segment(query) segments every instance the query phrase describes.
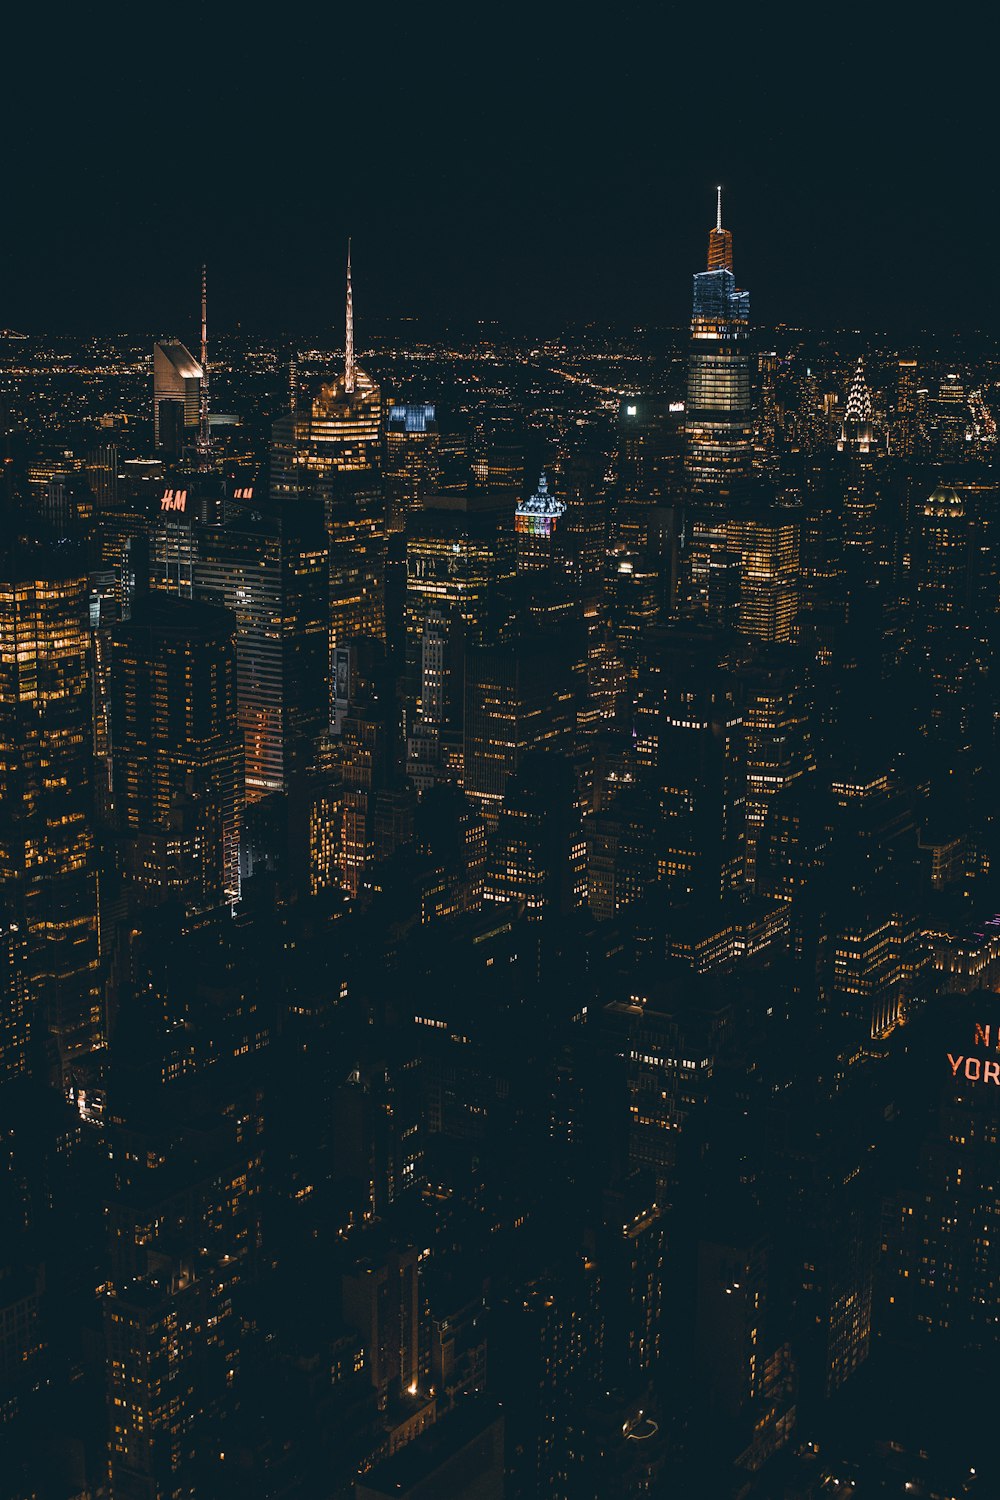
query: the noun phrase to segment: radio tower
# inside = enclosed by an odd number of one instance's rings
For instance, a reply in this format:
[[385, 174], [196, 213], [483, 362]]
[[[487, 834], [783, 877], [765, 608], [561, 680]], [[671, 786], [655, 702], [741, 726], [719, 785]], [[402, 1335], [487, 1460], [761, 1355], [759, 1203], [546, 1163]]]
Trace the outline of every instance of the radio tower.
[[210, 465], [211, 448], [209, 420], [209, 380], [207, 338], [207, 270], [204, 263], [201, 270], [201, 337], [200, 358], [202, 373], [199, 402], [199, 423], [198, 450], [201, 470], [206, 470]]
[[354, 393], [356, 380], [356, 370], [354, 348], [353, 298], [351, 272], [351, 243], [350, 238], [348, 242], [347, 265], [346, 300], [345, 363], [344, 388], [346, 393]]

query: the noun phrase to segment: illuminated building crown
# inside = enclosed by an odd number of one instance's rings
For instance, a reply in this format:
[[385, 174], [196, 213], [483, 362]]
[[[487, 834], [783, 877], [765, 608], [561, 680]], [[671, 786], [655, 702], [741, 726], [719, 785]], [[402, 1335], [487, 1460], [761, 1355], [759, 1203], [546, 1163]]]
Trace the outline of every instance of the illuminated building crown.
[[551, 535], [558, 520], [566, 511], [566, 503], [549, 492], [547, 476], [543, 472], [539, 479], [537, 491], [530, 497], [519, 501], [516, 510], [515, 528], [518, 532], [534, 535]]
[[849, 391], [838, 443], [838, 450], [853, 449], [861, 453], [868, 453], [875, 447], [874, 422], [874, 409], [871, 393], [865, 375], [863, 358], [859, 357]]
[[707, 262], [708, 271], [723, 269], [733, 272], [733, 242], [731, 232], [722, 228], [721, 185], [717, 189], [717, 210], [716, 223], [710, 231]]

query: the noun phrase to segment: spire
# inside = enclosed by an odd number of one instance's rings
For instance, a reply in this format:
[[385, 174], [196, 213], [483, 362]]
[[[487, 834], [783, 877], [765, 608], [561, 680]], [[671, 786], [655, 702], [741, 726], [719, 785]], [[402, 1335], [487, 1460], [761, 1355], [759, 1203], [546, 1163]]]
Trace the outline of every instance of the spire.
[[722, 188], [720, 184], [717, 188], [717, 202], [716, 223], [710, 231], [707, 265], [709, 271], [723, 269], [733, 272], [732, 234], [722, 226]]
[[871, 392], [866, 379], [863, 358], [859, 357], [851, 382], [837, 445], [839, 451], [870, 453], [876, 445], [874, 429], [874, 410]]
[[199, 426], [198, 449], [203, 467], [207, 467], [210, 453], [208, 342], [207, 341], [207, 269], [204, 262], [201, 269], [201, 339], [200, 348], [201, 378], [199, 396]]
[[849, 390], [845, 413], [845, 420], [871, 423], [873, 415], [873, 407], [871, 393], [866, 380], [863, 357], [859, 357]]
[[351, 270], [351, 242], [349, 238], [347, 257], [345, 354], [344, 386], [346, 393], [354, 392], [356, 380], [356, 370], [354, 348], [353, 300]]

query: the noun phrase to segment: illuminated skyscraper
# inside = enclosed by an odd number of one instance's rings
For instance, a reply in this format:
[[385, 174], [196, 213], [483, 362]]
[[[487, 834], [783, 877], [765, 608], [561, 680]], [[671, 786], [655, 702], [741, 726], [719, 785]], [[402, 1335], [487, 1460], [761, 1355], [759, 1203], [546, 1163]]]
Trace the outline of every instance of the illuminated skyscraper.
[[201, 531], [194, 597], [228, 608], [236, 618], [237, 685], [239, 720], [244, 739], [247, 801], [256, 801], [272, 792], [288, 791], [297, 774], [312, 762], [314, 743], [330, 724], [329, 581], [328, 543], [318, 503], [292, 499], [275, 515], [264, 512]]
[[839, 451], [848, 451], [858, 455], [866, 455], [872, 452], [876, 446], [872, 395], [866, 379], [863, 359], [859, 357], [852, 380], [837, 446]]
[[235, 620], [228, 612], [203, 604], [153, 594], [131, 620], [113, 630], [112, 693], [113, 773], [116, 811], [126, 870], [154, 902], [179, 894], [189, 910], [206, 910], [239, 897], [239, 831], [244, 799], [244, 755], [237, 714]]
[[498, 815], [508, 779], [528, 750], [540, 748], [561, 748], [570, 745], [575, 725], [575, 685], [560, 642], [540, 638], [493, 646], [475, 646], [466, 651], [464, 728], [464, 787], [490, 825]]
[[792, 637], [792, 627], [798, 610], [800, 573], [798, 520], [791, 514], [773, 511], [740, 513], [729, 520], [727, 528], [728, 551], [739, 558], [739, 590], [738, 621], [741, 632], [764, 642], [789, 642]]
[[710, 235], [708, 270], [694, 275], [693, 290], [692, 336], [685, 421], [687, 438], [687, 477], [692, 494], [711, 505], [726, 504], [749, 474], [753, 453], [749, 327], [749, 293], [737, 290], [732, 268], [732, 236], [721, 227], [721, 205], [716, 224]]
[[197, 441], [201, 420], [203, 370], [201, 366], [179, 340], [164, 340], [154, 344], [153, 363], [153, 416], [155, 449], [173, 457], [180, 456], [185, 447]]
[[517, 567], [519, 572], [537, 572], [551, 569], [556, 549], [556, 535], [566, 511], [566, 503], [550, 491], [548, 477], [543, 473], [539, 479], [536, 492], [531, 496], [518, 501], [515, 516], [515, 529], [517, 549]]
[[439, 458], [440, 437], [434, 405], [426, 402], [392, 404], [389, 409], [385, 438], [385, 472], [388, 525], [390, 531], [403, 530], [408, 513], [420, 509], [424, 496], [435, 492], [439, 487]]
[[655, 833], [657, 877], [673, 900], [717, 901], [739, 890], [744, 884], [746, 857], [746, 770], [742, 720], [732, 676], [719, 662], [718, 638], [713, 633], [660, 627], [648, 631], [639, 648], [635, 710], [635, 753], [659, 802], [660, 816]]
[[917, 360], [910, 358], [900, 358], [898, 362], [895, 449], [900, 456], [909, 459], [916, 455], [918, 444], [917, 413], [917, 381], [918, 375]]
[[688, 489], [686, 579], [684, 587], [688, 607], [694, 614], [721, 616], [710, 597], [718, 591], [711, 581], [720, 554], [728, 552], [725, 518], [740, 503], [750, 480], [754, 451], [749, 333], [749, 293], [737, 290], [732, 267], [732, 236], [721, 227], [721, 189], [716, 224], [709, 236], [708, 270], [694, 275], [692, 324], [685, 420], [687, 485]]
[[72, 548], [13, 547], [0, 558], [0, 892], [10, 918], [27, 926], [31, 1012], [55, 1036], [64, 1073], [70, 1074], [76, 1061], [104, 1044], [104, 1008], [98, 972], [98, 905], [94, 857], [92, 704], [89, 665], [89, 586], [84, 564]]
[[325, 383], [305, 410], [294, 411], [274, 424], [271, 454], [271, 497], [280, 504], [311, 494], [322, 498], [330, 551], [330, 648], [361, 636], [385, 639], [385, 607], [384, 603], [386, 524], [382, 471], [381, 397], [378, 388], [355, 361], [350, 257], [348, 253], [345, 370], [337, 380]]

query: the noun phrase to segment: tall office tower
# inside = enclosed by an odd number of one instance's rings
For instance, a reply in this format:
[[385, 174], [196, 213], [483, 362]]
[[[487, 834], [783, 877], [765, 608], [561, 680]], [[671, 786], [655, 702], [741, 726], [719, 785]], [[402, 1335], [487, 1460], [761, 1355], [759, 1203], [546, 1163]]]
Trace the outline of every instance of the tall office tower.
[[28, 961], [27, 931], [25, 924], [6, 913], [0, 916], [0, 1086], [22, 1076], [26, 1072], [30, 1034], [29, 1020], [31, 999], [28, 988]]
[[385, 640], [385, 566], [386, 526], [382, 471], [381, 400], [379, 390], [355, 361], [351, 267], [348, 253], [346, 331], [344, 372], [337, 380], [323, 384], [309, 405], [282, 418], [274, 424], [271, 452], [271, 498], [279, 507], [311, 494], [322, 499], [329, 546], [330, 590], [330, 646], [343, 645], [360, 636]]
[[102, 511], [113, 508], [117, 504], [120, 451], [117, 443], [100, 444], [88, 452], [85, 462], [85, 473], [94, 497], [95, 507], [99, 517]]
[[523, 906], [528, 922], [537, 922], [549, 917], [566, 917], [584, 904], [586, 887], [586, 849], [581, 820], [582, 809], [576, 774], [570, 762], [554, 752], [527, 753], [506, 783], [498, 824], [488, 855], [484, 899], [497, 903], [516, 902]]
[[759, 397], [755, 444], [756, 457], [760, 466], [769, 470], [775, 468], [779, 428], [778, 383], [779, 357], [775, 352], [769, 352], [758, 355]]
[[567, 501], [567, 511], [562, 524], [570, 574], [584, 598], [599, 597], [603, 591], [607, 525], [604, 492], [604, 456], [599, 452], [586, 449], [569, 454], [561, 463], [558, 470], [557, 489]]
[[422, 791], [440, 779], [452, 779], [460, 775], [461, 758], [463, 666], [463, 633], [461, 624], [445, 611], [431, 608], [426, 611], [420, 646], [419, 683], [413, 723], [407, 738], [407, 773], [417, 790]]
[[575, 729], [577, 690], [562, 642], [539, 637], [490, 646], [470, 646], [465, 655], [463, 782], [467, 795], [474, 801], [490, 827], [495, 826], [509, 776], [518, 768], [525, 753], [532, 749], [570, 747]]
[[112, 728], [115, 807], [126, 869], [137, 886], [154, 902], [180, 895], [189, 912], [205, 911], [239, 898], [239, 832], [244, 800], [244, 755], [237, 710], [236, 621], [230, 613], [212, 606], [153, 594], [129, 621], [114, 628], [112, 639]]
[[329, 546], [319, 503], [289, 500], [276, 515], [265, 510], [201, 532], [194, 593], [197, 599], [224, 607], [235, 616], [238, 712], [244, 746], [247, 801], [255, 802], [273, 792], [287, 792], [299, 774], [313, 762], [315, 742], [330, 724], [329, 581]]
[[440, 434], [437, 423], [435, 406], [429, 402], [394, 403], [389, 406], [385, 437], [385, 475], [388, 531], [393, 532], [403, 530], [409, 513], [420, 509], [425, 496], [437, 492], [440, 487], [440, 465], [439, 460]]
[[50, 548], [14, 543], [0, 555], [0, 896], [10, 917], [27, 928], [32, 1014], [55, 1036], [64, 1076], [105, 1041], [104, 1009], [98, 970], [98, 897], [93, 834], [93, 770], [89, 657], [89, 586], [84, 562], [68, 544]]
[[523, 494], [526, 475], [526, 444], [521, 419], [512, 413], [492, 411], [477, 423], [473, 442], [472, 481], [476, 488], [503, 491], [512, 499]]
[[421, 1373], [421, 1309], [419, 1251], [410, 1245], [387, 1247], [371, 1260], [360, 1248], [356, 1263], [342, 1276], [342, 1304], [345, 1324], [359, 1332], [368, 1356], [369, 1376], [376, 1393], [379, 1410], [385, 1412], [390, 1403], [417, 1389]]
[[[921, 1023], [914, 1040], [912, 1062], [921, 1086], [915, 1159], [907, 1163], [887, 1221], [887, 1304], [882, 1313], [887, 1330], [927, 1372], [939, 1371], [950, 1386], [959, 1371], [992, 1381], [1000, 1338], [995, 1311], [997, 1286], [1000, 1281], [1000, 1198], [997, 1191], [997, 1145], [1000, 1138], [1000, 1062], [995, 1005], [992, 994], [980, 992], [970, 997], [948, 996], [948, 1003]], [[951, 1390], [942, 1400], [955, 1399]]]
[[[692, 344], [689, 362], [685, 425], [687, 445], [686, 474], [691, 493], [712, 505], [729, 504], [750, 473], [753, 451], [753, 432], [749, 341], [749, 293], [737, 290], [733, 273], [731, 236], [718, 225], [712, 232], [709, 269], [693, 276]], [[725, 236], [725, 252], [712, 263], [711, 245], [722, 246], [718, 236]]]
[[201, 417], [201, 390], [203, 378], [202, 368], [183, 344], [176, 340], [166, 340], [154, 343], [153, 360], [153, 421], [155, 450], [174, 459], [197, 440]]
[[772, 800], [816, 768], [812, 729], [812, 700], [803, 660], [793, 652], [781, 647], [762, 652], [756, 660], [738, 669], [743, 707], [747, 775], [746, 804], [747, 871], [750, 880], [755, 879], [757, 850]]
[[902, 458], [911, 459], [916, 456], [918, 449], [917, 414], [917, 360], [910, 358], [899, 358], [897, 370], [896, 423], [894, 449]]
[[867, 455], [876, 450], [877, 444], [874, 423], [874, 410], [871, 392], [866, 379], [863, 357], [859, 357], [851, 382], [837, 445], [838, 451], [846, 451], [855, 455]]
[[655, 835], [658, 878], [672, 900], [717, 901], [741, 889], [745, 881], [746, 773], [742, 718], [731, 673], [720, 661], [720, 642], [713, 633], [658, 626], [639, 644], [635, 709], [635, 755], [661, 808]]
[[218, 1439], [238, 1404], [246, 1326], [240, 1312], [260, 1254], [263, 1187], [261, 1056], [269, 1044], [268, 1018], [260, 987], [234, 966], [217, 933], [193, 934], [205, 943], [189, 949], [171, 926], [147, 912], [135, 954], [137, 998], [126, 1000], [119, 1011], [107, 1088], [107, 1141], [110, 1174], [105, 1207], [109, 1270], [103, 1290], [110, 1496], [116, 1500], [219, 1493], [215, 1468], [225, 1444]]
[[617, 479], [612, 534], [613, 545], [626, 551], [634, 551], [645, 546], [651, 516], [655, 508], [674, 504], [682, 487], [684, 450], [684, 404], [642, 396], [626, 396], [620, 401], [618, 419]]
[[366, 868], [375, 856], [375, 816], [379, 793], [389, 789], [396, 762], [397, 716], [394, 679], [384, 648], [378, 641], [362, 640], [348, 648], [338, 647], [336, 653], [338, 677], [346, 655], [349, 684], [346, 701], [338, 698], [339, 734], [329, 742], [329, 752], [343, 782], [342, 819], [339, 857], [340, 883], [352, 898], [358, 894]]
[[743, 514], [732, 517], [727, 524], [728, 552], [739, 559], [739, 586], [738, 622], [741, 633], [766, 642], [790, 642], [799, 603], [800, 565], [800, 523], [790, 512], [770, 511]]
[[495, 491], [425, 496], [423, 507], [408, 518], [406, 546], [407, 574], [405, 614], [408, 659], [414, 659], [428, 610], [444, 611], [461, 619], [469, 642], [478, 643], [490, 638], [507, 622], [502, 588], [515, 574], [514, 538], [511, 526], [513, 506], [505, 493]]
[[916, 588], [916, 608], [929, 624], [963, 623], [967, 617], [972, 595], [973, 577], [973, 541], [972, 518], [964, 498], [955, 487], [940, 482], [922, 504], [917, 506], [914, 569]]
[[737, 290], [733, 273], [731, 236], [721, 228], [721, 205], [710, 241], [709, 269], [694, 276], [692, 321], [685, 420], [687, 489], [689, 495], [685, 592], [690, 610], [698, 615], [708, 612], [713, 555], [728, 550], [724, 521], [740, 501], [751, 475], [754, 447], [749, 338], [749, 293]]
[[120, 619], [115, 575], [109, 568], [90, 573], [91, 684], [92, 694], [92, 735], [95, 775], [95, 803], [102, 822], [106, 824], [110, 821], [112, 796], [110, 706], [111, 629]]
[[515, 530], [517, 572], [551, 572], [555, 564], [558, 546], [557, 537], [567, 508], [566, 503], [551, 491], [548, 476], [544, 472], [539, 478], [536, 492], [529, 497], [523, 497], [517, 503], [514, 522]]

